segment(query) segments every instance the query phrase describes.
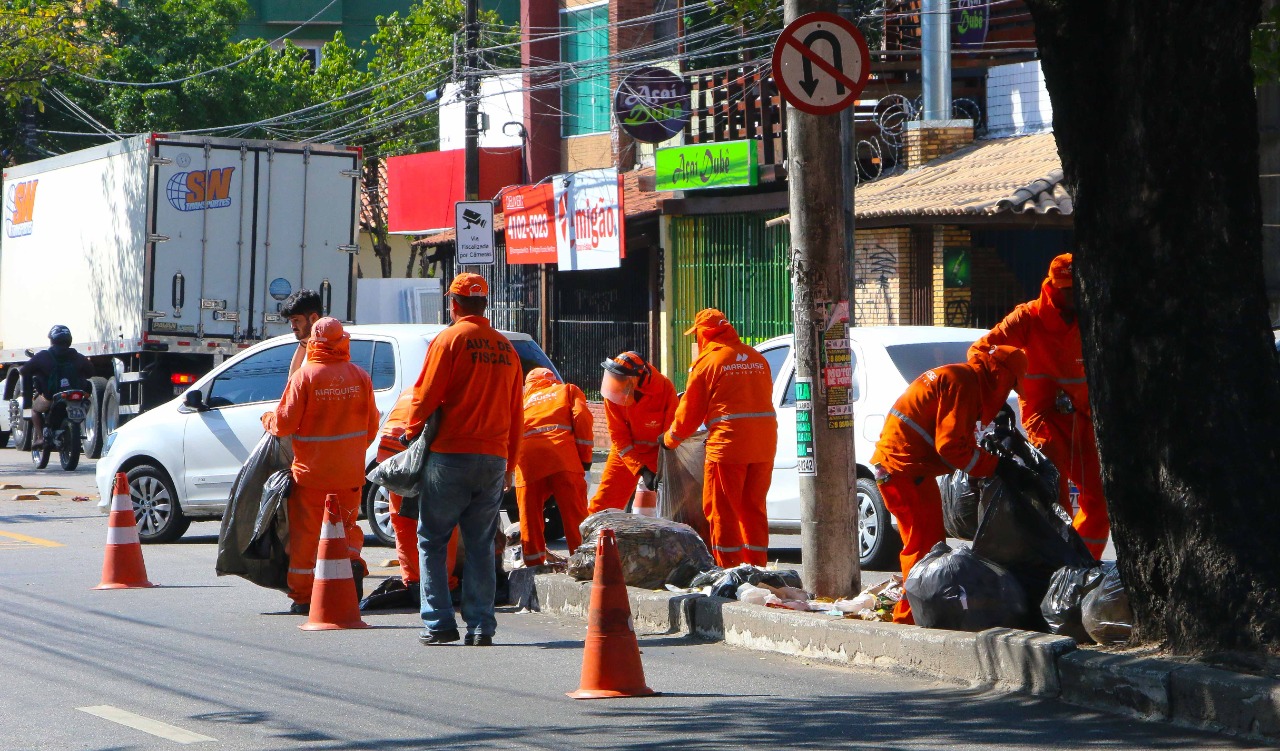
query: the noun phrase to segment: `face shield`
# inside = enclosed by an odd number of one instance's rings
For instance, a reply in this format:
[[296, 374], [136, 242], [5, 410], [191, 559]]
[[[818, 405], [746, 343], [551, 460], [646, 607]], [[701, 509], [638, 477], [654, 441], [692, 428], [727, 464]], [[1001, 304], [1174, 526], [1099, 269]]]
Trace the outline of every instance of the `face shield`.
[[625, 407], [635, 404], [635, 390], [638, 378], [634, 376], [620, 376], [606, 370], [602, 378], [601, 393], [603, 398], [617, 405]]

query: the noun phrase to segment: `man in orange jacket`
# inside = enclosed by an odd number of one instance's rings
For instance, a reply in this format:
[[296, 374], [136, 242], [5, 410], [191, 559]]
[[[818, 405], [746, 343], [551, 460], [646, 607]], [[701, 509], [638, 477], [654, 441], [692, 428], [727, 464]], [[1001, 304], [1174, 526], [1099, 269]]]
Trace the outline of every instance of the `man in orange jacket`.
[[526, 374], [524, 392], [524, 429], [518, 455], [515, 485], [519, 510], [523, 559], [526, 566], [537, 566], [546, 562], [547, 553], [544, 532], [544, 509], [548, 497], [554, 495], [562, 519], [569, 550], [574, 551], [582, 542], [579, 527], [586, 515], [586, 487], [585, 474], [592, 462], [593, 420], [582, 391], [575, 385], [562, 383], [550, 369], [536, 368]]
[[[1028, 470], [979, 448], [975, 426], [993, 420], [1027, 366], [1027, 357], [1015, 347], [1000, 346], [984, 351], [971, 351], [968, 362], [942, 366], [925, 372], [912, 382], [890, 410], [872, 458], [878, 487], [887, 508], [898, 521], [903, 546], [899, 558], [904, 579], [918, 560], [946, 536], [939, 488], [935, 478], [959, 469], [974, 477], [987, 477], [999, 471], [1003, 476]], [[914, 623], [908, 602], [905, 597], [895, 607], [894, 622]]]
[[403, 440], [408, 443], [422, 431], [425, 422], [438, 408], [442, 416], [425, 470], [418, 528], [423, 590], [421, 613], [425, 628], [418, 638], [423, 645], [447, 644], [461, 639], [450, 597], [445, 561], [447, 544], [455, 526], [460, 527], [465, 549], [461, 601], [462, 615], [468, 626], [466, 645], [490, 646], [496, 629], [494, 548], [501, 498], [514, 470], [524, 424], [521, 360], [511, 343], [485, 319], [488, 284], [479, 274], [460, 273], [449, 286], [451, 325], [430, 343], [423, 369], [415, 385], [412, 410]]
[[[417, 528], [417, 521], [399, 514], [403, 498], [399, 494], [388, 493], [390, 520], [394, 532], [397, 555], [402, 575], [401, 580], [404, 586], [413, 593], [415, 600], [420, 599], [420, 573]], [[379, 432], [379, 443], [377, 462], [381, 463], [404, 450], [406, 446], [399, 440], [407, 425], [413, 402], [413, 386], [402, 391]], [[454, 574], [457, 546], [459, 535], [455, 529], [448, 546], [446, 567], [450, 574], [450, 590], [457, 589], [459, 582]]]
[[606, 422], [611, 442], [611, 449], [602, 472], [600, 484], [590, 501], [588, 515], [607, 508], [623, 509], [635, 490], [639, 479], [650, 490], [656, 489], [655, 480], [660, 436], [671, 426], [679, 400], [672, 382], [654, 369], [636, 352], [628, 351], [602, 363], [605, 372], [602, 384]]
[[261, 416], [264, 429], [279, 437], [292, 436], [294, 455], [291, 471], [295, 485], [286, 505], [290, 527], [288, 581], [293, 614], [308, 613], [326, 495], [335, 493], [342, 511], [350, 556], [358, 593], [367, 568], [361, 558], [364, 534], [357, 521], [365, 475], [365, 450], [378, 432], [379, 415], [369, 374], [350, 362], [349, 337], [335, 318], [321, 318], [312, 326], [305, 362], [289, 379], [284, 395], [276, 409]]
[[772, 399], [772, 380], [767, 362], [757, 350], [743, 343], [723, 312], [711, 308], [698, 312], [694, 325], [685, 334], [696, 333], [699, 352], [690, 370], [687, 389], [681, 398], [672, 425], [662, 441], [671, 450], [705, 423], [708, 430], [702, 506], [710, 528], [709, 546], [718, 565], [725, 568], [745, 563], [762, 566], [767, 563], [769, 535], [766, 502], [776, 452], [777, 422]]
[[1074, 482], [1079, 491], [1079, 508], [1072, 523], [1096, 559], [1101, 557], [1109, 536], [1109, 517], [1101, 481], [1099, 460], [1082, 357], [1082, 348], [1073, 290], [1071, 253], [1054, 257], [1038, 298], [1018, 306], [1005, 319], [974, 345], [975, 350], [996, 345], [1007, 345], [1022, 348], [1028, 357], [1028, 371], [1018, 388], [1022, 422], [1031, 443], [1039, 448], [1060, 471], [1059, 501], [1068, 514], [1073, 513], [1067, 480]]

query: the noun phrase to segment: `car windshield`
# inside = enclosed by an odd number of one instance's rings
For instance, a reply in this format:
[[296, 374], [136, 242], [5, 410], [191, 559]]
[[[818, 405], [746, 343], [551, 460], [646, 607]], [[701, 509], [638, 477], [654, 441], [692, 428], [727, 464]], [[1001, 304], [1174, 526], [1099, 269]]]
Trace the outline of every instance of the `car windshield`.
[[521, 362], [522, 372], [526, 374], [535, 368], [541, 367], [549, 369], [559, 377], [559, 372], [546, 355], [536, 343], [530, 340], [512, 340]]
[[886, 350], [895, 366], [909, 384], [926, 371], [943, 365], [967, 361], [967, 351], [972, 343], [961, 341], [952, 342], [926, 342], [891, 345], [886, 345]]

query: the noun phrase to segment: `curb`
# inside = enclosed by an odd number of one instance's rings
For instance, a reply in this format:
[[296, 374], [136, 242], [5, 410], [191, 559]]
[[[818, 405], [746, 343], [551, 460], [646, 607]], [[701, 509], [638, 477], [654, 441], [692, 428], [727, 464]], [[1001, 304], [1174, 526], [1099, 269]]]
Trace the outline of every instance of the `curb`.
[[[1280, 680], [1237, 673], [1166, 659], [1138, 657], [1080, 648], [1071, 638], [1015, 629], [991, 629], [977, 634], [846, 619], [746, 604], [718, 597], [652, 591], [628, 587], [628, 597], [638, 633], [690, 636], [747, 648], [889, 671], [954, 684], [1047, 698], [1114, 714], [1267, 741], [1280, 741]], [[592, 582], [578, 582], [563, 574], [538, 574], [532, 578], [541, 610], [587, 618]]]

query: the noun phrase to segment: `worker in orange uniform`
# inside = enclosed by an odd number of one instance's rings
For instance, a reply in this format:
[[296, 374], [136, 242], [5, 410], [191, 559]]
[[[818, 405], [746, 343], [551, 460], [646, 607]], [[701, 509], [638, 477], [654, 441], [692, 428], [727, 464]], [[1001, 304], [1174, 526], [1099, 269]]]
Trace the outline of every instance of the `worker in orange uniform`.
[[588, 506], [588, 515], [607, 508], [623, 509], [635, 490], [639, 481], [643, 481], [647, 489], [655, 490], [659, 442], [662, 435], [672, 424], [679, 399], [671, 381], [653, 368], [636, 352], [628, 351], [601, 363], [604, 370], [601, 392], [605, 400], [604, 408], [611, 448], [602, 472], [600, 483]]
[[468, 628], [465, 645], [491, 646], [497, 625], [494, 607], [496, 581], [494, 544], [502, 494], [510, 486], [523, 430], [523, 376], [519, 357], [513, 345], [484, 318], [488, 300], [488, 284], [482, 276], [462, 272], [449, 285], [451, 326], [431, 341], [421, 373], [415, 385], [410, 418], [403, 440], [406, 444], [420, 433], [429, 417], [440, 409], [440, 422], [424, 472], [418, 530], [421, 555], [423, 632], [418, 636], [421, 644], [431, 646], [459, 641], [460, 636], [450, 596], [445, 560], [448, 541], [455, 527], [461, 527], [464, 556], [460, 610]]
[[[904, 580], [916, 562], [946, 537], [940, 492], [935, 478], [959, 469], [974, 477], [987, 477], [998, 472], [1004, 478], [1031, 471], [979, 448], [975, 426], [993, 421], [1027, 366], [1027, 356], [1014, 347], [1001, 346], [982, 351], [971, 351], [968, 362], [941, 366], [924, 372], [910, 384], [891, 409], [871, 460], [876, 474], [876, 482], [887, 509], [897, 518], [903, 545], [900, 560]], [[894, 607], [894, 622], [913, 624], [909, 603], [905, 597]]]
[[[390, 520], [394, 533], [397, 556], [400, 565], [402, 585], [408, 590], [415, 601], [420, 601], [420, 574], [417, 529], [417, 520], [400, 515], [403, 497], [395, 493], [388, 493]], [[410, 387], [402, 391], [379, 432], [379, 443], [377, 462], [383, 462], [407, 448], [399, 439], [404, 433], [412, 407], [414, 389]], [[450, 573], [450, 590], [456, 590], [459, 583], [454, 574], [458, 536], [456, 529], [450, 540], [447, 552], [447, 569]]]
[[680, 401], [672, 424], [662, 441], [671, 450], [705, 424], [708, 429], [702, 507], [708, 520], [711, 551], [718, 565], [725, 568], [745, 563], [761, 566], [766, 565], [769, 539], [766, 498], [771, 481], [777, 441], [777, 421], [772, 399], [772, 379], [767, 362], [758, 351], [742, 342], [722, 311], [710, 308], [698, 312], [694, 324], [685, 334], [695, 333], [699, 351], [689, 373], [688, 387]]
[[291, 469], [294, 487], [286, 504], [290, 528], [288, 548], [289, 564], [287, 579], [292, 614], [308, 614], [326, 496], [336, 494], [341, 509], [358, 595], [367, 569], [361, 557], [364, 534], [357, 521], [365, 475], [365, 450], [378, 433], [379, 415], [369, 374], [350, 361], [349, 338], [338, 320], [326, 317], [314, 322], [308, 342], [305, 363], [290, 377], [283, 397], [276, 409], [261, 416], [263, 427], [275, 436], [293, 436], [294, 458]]
[[1079, 512], [1075, 512], [1073, 525], [1095, 558], [1101, 558], [1109, 536], [1109, 517], [1101, 481], [1099, 457], [1092, 420], [1073, 285], [1071, 253], [1054, 257], [1038, 298], [1019, 305], [973, 347], [986, 349], [993, 345], [1009, 345], [1023, 349], [1028, 359], [1028, 370], [1018, 389], [1023, 425], [1031, 443], [1040, 449], [1060, 472], [1059, 501], [1068, 514], [1073, 513], [1067, 480], [1073, 481], [1079, 491]]
[[563, 382], [548, 368], [534, 368], [525, 377], [523, 408], [524, 412], [524, 430], [521, 440], [514, 483], [519, 511], [523, 559], [525, 566], [537, 566], [546, 562], [547, 554], [544, 532], [544, 510], [547, 499], [553, 494], [562, 519], [569, 550], [574, 551], [582, 542], [579, 527], [586, 515], [586, 472], [592, 464], [593, 420], [581, 388]]

